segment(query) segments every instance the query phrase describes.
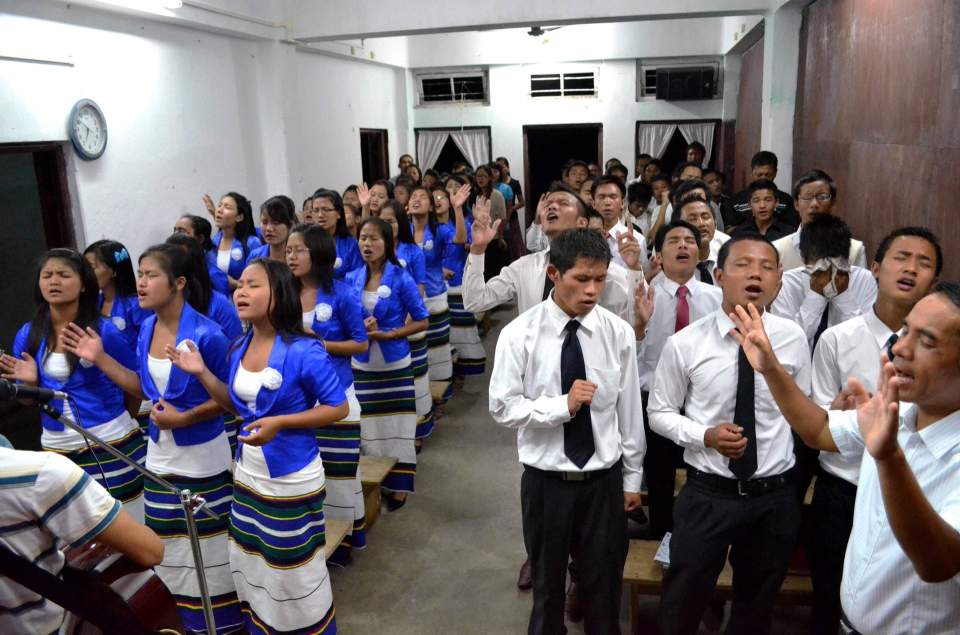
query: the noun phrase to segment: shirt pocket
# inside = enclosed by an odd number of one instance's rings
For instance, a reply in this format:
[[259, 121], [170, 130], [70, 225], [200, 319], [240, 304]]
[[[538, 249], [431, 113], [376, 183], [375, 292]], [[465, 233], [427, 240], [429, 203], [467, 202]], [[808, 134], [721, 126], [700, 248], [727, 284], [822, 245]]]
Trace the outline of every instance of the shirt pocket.
[[619, 370], [613, 369], [598, 369], [594, 368], [589, 370], [587, 374], [589, 380], [597, 384], [597, 387], [591, 405], [598, 410], [602, 410], [613, 407], [616, 403], [620, 390], [620, 374]]

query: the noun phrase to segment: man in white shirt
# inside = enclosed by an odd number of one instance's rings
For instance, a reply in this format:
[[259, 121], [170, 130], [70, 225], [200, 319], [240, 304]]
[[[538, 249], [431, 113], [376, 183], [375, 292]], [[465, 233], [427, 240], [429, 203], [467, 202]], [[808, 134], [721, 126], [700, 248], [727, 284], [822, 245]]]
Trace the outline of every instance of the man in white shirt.
[[634, 229], [648, 238], [652, 222], [652, 213], [650, 205], [653, 199], [653, 191], [649, 185], [641, 181], [634, 183], [630, 183], [627, 187], [627, 211], [624, 215], [624, 224], [631, 223]]
[[[137, 564], [146, 568], [159, 564], [163, 556], [163, 544], [153, 531], [136, 522], [106, 490], [69, 459], [50, 452], [29, 452], [0, 447], [0, 548], [4, 548], [58, 577], [65, 564], [64, 546], [79, 546], [95, 539], [130, 557]], [[57, 633], [65, 617], [64, 609], [9, 578], [0, 576], [0, 632], [7, 634]]]
[[[837, 195], [837, 186], [828, 174], [820, 170], [814, 169], [801, 176], [794, 185], [792, 193], [795, 205], [801, 221], [800, 229], [793, 233], [773, 242], [780, 255], [784, 271], [803, 266], [804, 262], [800, 250], [800, 236], [805, 226], [817, 216], [833, 214]], [[864, 244], [860, 240], [851, 239], [848, 258], [852, 265], [867, 268], [867, 256]]]
[[[659, 618], [661, 633], [695, 633], [728, 555], [734, 570], [734, 596], [727, 633], [769, 633], [773, 605], [787, 570], [800, 522], [800, 503], [793, 490], [794, 453], [792, 431], [761, 380], [753, 371], [733, 333], [734, 324], [728, 314], [749, 305], [762, 309], [774, 298], [781, 274], [776, 250], [762, 237], [746, 233], [732, 238], [720, 249], [716, 276], [723, 295], [721, 308], [669, 338], [662, 352], [648, 406], [650, 429], [683, 446], [688, 477], [675, 505], [674, 526], [670, 544], [670, 565], [664, 576]], [[802, 330], [794, 323], [766, 312], [761, 317], [790, 376], [809, 391], [811, 357]]]
[[[931, 232], [922, 228], [909, 227], [896, 230], [883, 239], [871, 269], [877, 280], [878, 296], [872, 310], [825, 330], [817, 345], [813, 360], [812, 397], [814, 402], [826, 411], [851, 409], [853, 405], [847, 381], [855, 377], [870, 393], [877, 390], [876, 382], [881, 370], [881, 352], [888, 355], [904, 320], [917, 302], [930, 291], [937, 279], [941, 262], [939, 244]], [[836, 633], [840, 624], [840, 589], [845, 551], [852, 526], [861, 455], [844, 456], [834, 452], [821, 452], [812, 502], [814, 523], [808, 552], [814, 593], [812, 633]]]
[[686, 221], [678, 220], [661, 227], [655, 239], [656, 250], [662, 262], [662, 272], [652, 281], [637, 313], [638, 332], [643, 338], [637, 345], [638, 364], [644, 407], [644, 427], [648, 448], [644, 460], [644, 471], [648, 494], [649, 520], [649, 539], [661, 539], [665, 533], [672, 530], [676, 468], [682, 466], [682, 448], [668, 439], [650, 430], [646, 410], [649, 393], [654, 387], [655, 371], [667, 338], [684, 329], [691, 323], [714, 312], [720, 307], [722, 295], [719, 287], [699, 282], [695, 276], [700, 246], [700, 232]]
[[489, 391], [489, 409], [496, 423], [518, 430], [518, 452], [524, 471], [521, 487], [525, 547], [533, 563], [534, 599], [528, 633], [564, 633], [565, 568], [570, 554], [577, 566], [586, 632], [618, 633], [622, 574], [627, 549], [626, 512], [639, 507], [645, 444], [633, 329], [629, 324], [597, 304], [605, 282], [609, 250], [601, 236], [589, 230], [579, 229], [561, 233], [552, 241], [548, 274], [555, 285], [550, 297], [504, 327], [498, 340]]
[[875, 279], [869, 270], [855, 266], [851, 267], [847, 257], [851, 238], [849, 227], [840, 219], [831, 215], [821, 215], [807, 223], [801, 236], [801, 252], [806, 266], [784, 272], [782, 287], [771, 307], [773, 313], [794, 321], [802, 327], [812, 350], [823, 331], [827, 328], [869, 311], [876, 299], [877, 291]]
[[856, 411], [831, 411], [828, 416], [801, 392], [780, 364], [756, 315], [740, 314], [738, 321], [751, 364], [761, 373], [795, 429], [809, 446], [851, 457], [862, 456], [852, 530], [846, 552], [841, 589], [844, 632], [954, 634], [960, 619], [957, 585], [960, 572], [960, 352], [960, 283], [942, 283], [915, 305], [906, 318], [901, 334], [892, 348], [893, 362], [886, 359], [873, 396], [856, 378], [848, 383]]
[[699, 262], [697, 266], [698, 279], [707, 284], [716, 284], [714, 275], [720, 247], [731, 237], [716, 228], [715, 217], [715, 212], [705, 199], [695, 196], [681, 200], [678, 210], [674, 214], [674, 219], [679, 218], [691, 224], [697, 228], [700, 234], [700, 243]]
[[[594, 207], [603, 219], [603, 232], [612, 256], [612, 262], [624, 267], [628, 266], [620, 253], [619, 247], [622, 235], [628, 234], [628, 228], [623, 222], [625, 188], [622, 181], [618, 178], [610, 176], [600, 176], [594, 182], [591, 193], [594, 203]], [[646, 254], [646, 242], [643, 235], [633, 234], [640, 246], [641, 268], [645, 264]], [[632, 234], [632, 224], [630, 228]]]

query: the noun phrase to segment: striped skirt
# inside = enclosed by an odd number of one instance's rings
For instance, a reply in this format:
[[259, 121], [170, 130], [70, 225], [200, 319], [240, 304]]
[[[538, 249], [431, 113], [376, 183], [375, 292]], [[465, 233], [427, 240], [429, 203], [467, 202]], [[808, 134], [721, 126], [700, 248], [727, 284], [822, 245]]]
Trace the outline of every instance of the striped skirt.
[[[218, 633], [228, 633], [241, 627], [243, 622], [228, 555], [228, 531], [232, 496], [231, 475], [227, 471], [208, 477], [196, 478], [165, 474], [164, 478], [180, 489], [188, 489], [206, 500], [208, 508], [220, 517], [217, 521], [202, 513], [195, 515], [206, 581], [211, 596]], [[163, 540], [165, 549], [163, 562], [155, 568], [157, 574], [171, 592], [186, 631], [206, 632], [206, 628], [194, 561], [183, 512], [177, 495], [148, 480], [145, 484], [145, 523]]]
[[230, 455], [235, 458], [237, 455], [237, 437], [240, 426], [242, 422], [241, 418], [237, 417], [231, 413], [224, 413], [223, 417], [224, 423], [224, 430], [228, 440], [230, 449]]
[[358, 473], [360, 448], [361, 409], [352, 385], [345, 390], [350, 410], [346, 418], [329, 426], [317, 428], [316, 435], [326, 478], [326, 495], [324, 511], [327, 518], [347, 520], [352, 524], [352, 529], [330, 559], [328, 563], [339, 565], [344, 562], [351, 549], [360, 549], [366, 546], [364, 502], [362, 487]]
[[417, 421], [416, 428], [416, 439], [424, 439], [432, 433], [434, 426], [433, 401], [428, 373], [428, 350], [426, 333], [420, 332], [407, 339], [411, 350], [411, 361], [414, 377]]
[[413, 492], [416, 469], [415, 435], [416, 423], [415, 393], [413, 376], [409, 357], [387, 365], [364, 363], [354, 360], [354, 386], [361, 409], [361, 453], [374, 456], [395, 457], [397, 462], [381, 485], [385, 490], [399, 492]]
[[426, 337], [428, 346], [429, 377], [432, 384], [432, 393], [436, 402], [445, 403], [452, 395], [452, 382], [453, 368], [450, 341], [450, 313], [448, 308], [446, 292], [439, 295], [425, 298], [425, 303], [429, 313], [429, 324]]
[[486, 353], [478, 333], [476, 315], [464, 310], [462, 291], [462, 287], [451, 287], [448, 291], [448, 301], [450, 313], [450, 343], [453, 350], [453, 375], [460, 377], [474, 375], [482, 375], [485, 370]]
[[296, 473], [277, 478], [254, 474], [244, 469], [242, 459], [235, 468], [234, 500], [230, 513], [229, 559], [248, 634], [295, 633], [333, 635], [336, 631], [332, 592], [325, 559], [324, 478], [322, 464], [317, 460]]
[[[144, 478], [140, 473], [102, 449], [91, 443], [91, 447], [68, 451], [52, 447], [46, 447], [42, 449], [64, 455], [80, 467], [96, 481], [107, 488], [111, 495], [122, 503], [123, 509], [141, 524], [144, 518]], [[129, 430], [124, 436], [116, 439], [104, 439], [112, 447], [142, 466], [145, 464], [146, 450], [146, 443], [139, 426]]]

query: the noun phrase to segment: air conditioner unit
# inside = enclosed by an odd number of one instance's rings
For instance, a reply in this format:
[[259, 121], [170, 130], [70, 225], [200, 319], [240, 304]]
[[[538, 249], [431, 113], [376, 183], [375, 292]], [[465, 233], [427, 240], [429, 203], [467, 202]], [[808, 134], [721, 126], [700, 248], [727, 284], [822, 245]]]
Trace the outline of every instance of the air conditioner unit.
[[661, 100], [696, 100], [713, 99], [716, 91], [716, 69], [709, 67], [681, 67], [677, 68], [658, 68], [656, 72], [656, 99]]

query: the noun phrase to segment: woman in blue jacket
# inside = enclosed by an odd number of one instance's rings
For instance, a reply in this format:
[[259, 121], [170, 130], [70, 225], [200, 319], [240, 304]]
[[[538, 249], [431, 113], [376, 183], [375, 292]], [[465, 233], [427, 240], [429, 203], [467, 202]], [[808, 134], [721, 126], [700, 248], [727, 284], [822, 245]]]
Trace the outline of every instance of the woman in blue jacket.
[[348, 408], [341, 382], [319, 339], [303, 331], [299, 298], [288, 266], [266, 258], [253, 261], [242, 273], [235, 296], [241, 318], [252, 326], [245, 336], [231, 347], [227, 382], [210, 368], [207, 353], [190, 344], [187, 351], [169, 346], [166, 353], [174, 364], [198, 379], [223, 408], [231, 410], [245, 421], [235, 472], [235, 500], [231, 508], [230, 569], [234, 571], [248, 633], [336, 633], [331, 586], [325, 561], [324, 472], [314, 428], [328, 426], [348, 415]]
[[217, 254], [214, 249], [211, 237], [212, 233], [212, 227], [209, 221], [202, 217], [194, 215], [182, 215], [174, 225], [174, 233], [183, 234], [196, 240], [203, 250], [212, 286], [214, 290], [225, 295], [229, 296], [231, 291], [227, 274], [217, 268]]
[[214, 247], [211, 251], [218, 269], [227, 274], [231, 290], [237, 287], [236, 280], [244, 268], [250, 252], [263, 244], [258, 237], [253, 222], [252, 209], [249, 200], [235, 192], [229, 192], [221, 198], [214, 214], [214, 222], [218, 229], [211, 240]]
[[366, 317], [365, 322], [370, 343], [369, 351], [354, 356], [353, 363], [356, 391], [361, 407], [361, 449], [364, 454], [394, 457], [399, 460], [383, 482], [383, 487], [388, 493], [388, 509], [395, 510], [404, 504], [408, 493], [413, 492], [416, 467], [416, 452], [415, 448], [416, 416], [414, 385], [407, 339], [412, 334], [426, 330], [429, 316], [414, 281], [399, 265], [394, 252], [393, 236], [389, 225], [379, 218], [369, 217], [360, 224], [360, 247], [365, 266], [350, 273], [346, 281], [360, 294]]
[[98, 307], [102, 315], [108, 318], [130, 343], [131, 348], [135, 348], [140, 325], [150, 314], [139, 306], [136, 288], [136, 280], [128, 250], [121, 243], [111, 240], [99, 240], [88, 246], [83, 255], [92, 268], [97, 280], [100, 291]]
[[296, 220], [295, 204], [289, 197], [281, 195], [271, 197], [260, 206], [260, 226], [264, 244], [249, 252], [247, 259], [247, 263], [257, 258], [264, 257], [281, 262], [285, 262], [285, 249], [288, 236]]
[[[95, 333], [72, 323], [62, 332], [66, 350], [96, 366], [127, 393], [152, 400], [145, 466], [177, 486], [202, 496], [219, 519], [215, 520], [201, 514], [196, 517], [207, 584], [213, 601], [218, 632], [229, 632], [242, 626], [240, 608], [228, 563], [227, 544], [228, 512], [232, 496], [231, 457], [221, 409], [197, 379], [173, 366], [167, 355], [167, 348], [187, 349], [190, 343], [201, 350], [211, 369], [225, 380], [227, 376], [229, 343], [218, 324], [198, 313], [188, 300], [200, 292], [188, 251], [175, 245], [163, 244], [148, 248], [140, 257], [138, 288], [142, 308], [155, 312], [141, 326], [137, 349], [138, 371], [134, 372], [121, 365], [106, 349], [103, 340]], [[205, 621], [184, 517], [177, 495], [149, 481], [145, 486], [146, 524], [165, 541], [164, 561], [154, 569], [173, 594], [185, 629], [205, 633]]]
[[287, 242], [287, 263], [295, 279], [300, 301], [304, 329], [320, 337], [345, 393], [349, 408], [348, 416], [330, 425], [317, 428], [316, 433], [327, 482], [325, 513], [327, 517], [350, 521], [352, 530], [327, 562], [340, 565], [344, 562], [351, 548], [365, 547], [365, 513], [362, 486], [358, 476], [360, 448], [360, 406], [355, 393], [350, 357], [368, 350], [368, 340], [359, 294], [343, 281], [335, 279], [333, 269], [336, 254], [334, 239], [319, 226], [296, 225]]
[[341, 196], [336, 190], [321, 188], [314, 193], [312, 201], [313, 214], [316, 224], [323, 228], [335, 241], [337, 255], [334, 264], [335, 277], [342, 279], [350, 272], [362, 266], [363, 262], [359, 253], [357, 241], [350, 232], [346, 224], [345, 213]]
[[[71, 397], [68, 401], [56, 400], [49, 403], [64, 418], [89, 430], [130, 458], [142, 464], [146, 453], [145, 439], [129, 413], [136, 412], [139, 401], [125, 396], [121, 389], [97, 368], [73, 354], [61, 336], [62, 329], [72, 322], [98, 333], [106, 350], [128, 369], [136, 369], [134, 349], [112, 322], [100, 315], [98, 308], [98, 285], [94, 272], [85, 259], [72, 249], [52, 249], [41, 257], [35, 290], [36, 312], [32, 320], [21, 327], [15, 337], [12, 356], [5, 354], [0, 357], [0, 370], [4, 379], [65, 392]], [[139, 522], [143, 522], [143, 479], [138, 472], [99, 448], [90, 449], [79, 434], [43, 413], [41, 444], [44, 449], [66, 455], [107, 488]]]
[[[377, 215], [392, 227], [398, 261], [411, 277], [417, 285], [421, 298], [425, 298], [426, 271], [423, 250], [415, 243], [409, 218], [399, 201], [391, 199], [385, 202]], [[416, 437], [416, 447], [419, 452], [424, 438], [432, 433], [434, 426], [434, 409], [430, 383], [426, 332], [422, 331], [408, 337], [415, 386], [417, 418]]]

